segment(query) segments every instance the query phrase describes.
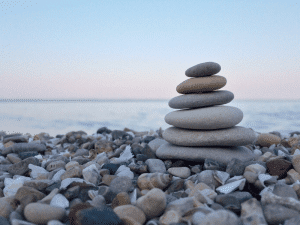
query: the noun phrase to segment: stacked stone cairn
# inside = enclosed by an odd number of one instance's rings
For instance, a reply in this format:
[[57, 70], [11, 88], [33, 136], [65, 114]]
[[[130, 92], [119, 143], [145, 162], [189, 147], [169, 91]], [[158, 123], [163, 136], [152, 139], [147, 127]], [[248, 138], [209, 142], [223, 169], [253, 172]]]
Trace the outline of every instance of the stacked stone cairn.
[[230, 102], [235, 98], [232, 92], [224, 90], [218, 90], [226, 85], [226, 78], [217, 74], [221, 69], [219, 64], [212, 62], [206, 62], [194, 66], [185, 71], [185, 75], [192, 78], [186, 80], [177, 86], [176, 91], [182, 95], [172, 98], [169, 102], [170, 107], [178, 110], [170, 113], [165, 116], [165, 122], [173, 126], [167, 129], [163, 133], [163, 138], [168, 142], [160, 147], [156, 153], [159, 158], [164, 159], [181, 159], [185, 160], [203, 162], [207, 159], [214, 160], [225, 166], [234, 158], [244, 161], [248, 161], [254, 159], [254, 153], [244, 145], [254, 144], [257, 136], [252, 129], [241, 127], [236, 125], [242, 121], [243, 113], [239, 108], [223, 105]]

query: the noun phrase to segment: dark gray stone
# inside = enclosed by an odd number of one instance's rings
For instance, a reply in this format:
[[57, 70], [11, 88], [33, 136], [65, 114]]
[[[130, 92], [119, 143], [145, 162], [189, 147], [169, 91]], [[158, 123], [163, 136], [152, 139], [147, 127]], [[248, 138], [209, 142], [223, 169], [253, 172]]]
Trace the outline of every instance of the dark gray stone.
[[214, 170], [225, 171], [226, 169], [226, 165], [219, 162], [215, 160], [210, 159], [206, 158], [208, 159], [205, 159], [204, 164], [204, 169], [207, 170]]
[[268, 205], [263, 205], [263, 212], [266, 220], [268, 224], [271, 224], [278, 225], [282, 223], [284, 223], [284, 221], [299, 216], [299, 212], [295, 210], [285, 207], [279, 204], [266, 204]]
[[212, 62], [204, 62], [206, 63], [201, 63], [194, 66], [190, 68], [185, 71], [185, 75], [188, 77], [203, 77], [210, 76], [216, 74], [221, 71], [221, 67], [218, 63]]
[[101, 134], [105, 132], [105, 133], [110, 134], [111, 132], [111, 130], [106, 127], [102, 127], [97, 130], [97, 134]]
[[37, 151], [30, 151], [28, 152], [21, 152], [18, 154], [19, 156], [22, 160], [27, 158], [35, 156], [39, 154]]
[[8, 168], [8, 172], [15, 175], [22, 175], [29, 171], [28, 165], [31, 164], [38, 166], [40, 166], [40, 164], [39, 159], [38, 159], [34, 157], [30, 157], [26, 159], [25, 159], [18, 163], [9, 166], [11, 167]]
[[245, 169], [245, 165], [244, 162], [236, 158], [232, 158], [234, 159], [231, 159], [227, 166], [226, 171], [226, 172], [230, 174], [230, 177], [243, 175]]
[[109, 186], [111, 191], [116, 194], [120, 193], [121, 192], [127, 192], [131, 189], [132, 185], [132, 182], [130, 178], [129, 177], [121, 176], [112, 180], [112, 181]]
[[5, 148], [2, 152], [3, 155], [6, 155], [10, 153], [15, 153], [26, 152], [33, 151], [42, 152], [46, 151], [46, 146], [43, 144], [25, 143], [15, 143], [15, 144], [9, 147]]
[[102, 169], [108, 169], [110, 173], [110, 175], [114, 175], [120, 166], [119, 164], [107, 163], [108, 164], [104, 164], [102, 167]]

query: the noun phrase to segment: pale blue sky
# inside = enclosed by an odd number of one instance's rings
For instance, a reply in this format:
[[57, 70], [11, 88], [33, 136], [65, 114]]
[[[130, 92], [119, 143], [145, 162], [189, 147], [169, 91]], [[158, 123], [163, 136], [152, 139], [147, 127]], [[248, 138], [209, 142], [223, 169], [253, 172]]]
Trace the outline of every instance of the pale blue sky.
[[91, 98], [110, 99], [169, 99], [179, 95], [176, 91], [176, 85], [189, 78], [185, 76], [185, 70], [199, 63], [211, 61], [219, 63], [222, 69], [219, 74], [227, 78], [227, 85], [221, 90], [228, 90], [234, 93], [236, 99], [300, 99], [300, 0], [283, 1], [279, 0], [249, 1], [196, 1], [184, 0], [180, 1], [130, 0], [117, 1], [83, 0], [38, 0], [33, 1], [0, 1], [0, 98], [28, 98], [43, 99], [70, 98], [75, 99]]

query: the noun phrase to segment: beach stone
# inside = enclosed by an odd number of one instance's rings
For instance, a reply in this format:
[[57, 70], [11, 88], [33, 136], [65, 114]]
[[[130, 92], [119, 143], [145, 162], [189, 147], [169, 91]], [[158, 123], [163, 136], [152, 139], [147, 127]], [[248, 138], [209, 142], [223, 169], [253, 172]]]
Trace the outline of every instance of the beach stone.
[[148, 143], [156, 138], [157, 137], [151, 136], [147, 136], [143, 138], [142, 142], [144, 142], [148, 144]]
[[9, 221], [7, 220], [8, 219], [2, 216], [0, 216], [0, 224], [3, 225], [10, 225]]
[[125, 205], [129, 205], [131, 204], [130, 197], [127, 192], [121, 192], [116, 195], [116, 196], [113, 200], [111, 204], [111, 208], [113, 209], [119, 206]]
[[[179, 128], [207, 130], [213, 130], [218, 129], [229, 128], [234, 126], [241, 122], [243, 118], [243, 112], [239, 109], [235, 107], [229, 106], [211, 106], [213, 107], [197, 108], [198, 109], [179, 110], [168, 113], [165, 117], [165, 122], [169, 124]], [[162, 134], [164, 135], [166, 131]]]
[[45, 152], [46, 150], [46, 146], [44, 144], [26, 143], [15, 143], [15, 144], [2, 150], [2, 155], [6, 155], [10, 153], [15, 153], [26, 152], [30, 151]]
[[182, 190], [183, 190], [185, 181], [184, 179], [177, 179], [173, 181], [172, 181], [170, 185], [167, 190], [168, 193], [176, 192]]
[[242, 161], [248, 161], [253, 160], [255, 156], [252, 151], [247, 148], [242, 146], [236, 147], [226, 147], [228, 148], [222, 147], [188, 147], [178, 146], [167, 143], [160, 146], [156, 153], [157, 157], [161, 159], [181, 159], [189, 161], [198, 162], [204, 162], [207, 157], [211, 159], [227, 165], [232, 158], [236, 158]]
[[185, 71], [185, 75], [189, 77], [203, 77], [210, 76], [216, 74], [221, 71], [221, 67], [218, 63], [212, 62], [205, 62], [196, 65], [190, 68]]
[[114, 179], [118, 176], [114, 175], [107, 175], [109, 174], [105, 175], [102, 177], [102, 182], [100, 182], [106, 185], [109, 186], [113, 179]]
[[10, 214], [11, 213], [15, 210], [14, 209], [10, 204], [10, 203], [3, 198], [0, 198], [0, 216], [5, 218], [8, 219]]
[[163, 161], [159, 159], [147, 159], [145, 162], [145, 163], [148, 167], [148, 171], [151, 173], [159, 172], [160, 173], [166, 173], [166, 169], [165, 165]]
[[65, 168], [66, 164], [64, 161], [60, 160], [52, 162], [47, 166], [46, 170], [50, 171], [49, 172], [59, 168]]
[[168, 169], [168, 171], [171, 175], [179, 177], [184, 179], [188, 178], [191, 174], [191, 172], [189, 168], [187, 167], [172, 167]]
[[170, 127], [165, 130], [163, 134], [164, 139], [170, 143], [175, 145], [182, 146], [189, 146], [193, 147], [194, 146], [198, 147], [203, 146], [243, 146], [249, 144], [253, 144], [256, 138], [255, 132], [252, 129], [236, 126], [233, 127], [219, 130], [199, 131], [183, 129], [175, 127]]
[[269, 159], [266, 164], [268, 169], [267, 172], [272, 176], [278, 176], [278, 179], [284, 179], [282, 178], [286, 177], [287, 173], [292, 167], [292, 163], [284, 159]]
[[19, 188], [15, 195], [15, 199], [17, 199], [23, 207], [24, 207], [30, 203], [33, 202], [35, 202], [42, 199], [47, 196], [45, 194], [39, 191], [34, 188], [26, 186], [23, 186]]
[[195, 93], [210, 92], [219, 89], [225, 86], [227, 82], [226, 78], [222, 76], [217, 75], [213, 75], [213, 76], [206, 77], [192, 78], [186, 80], [181, 83], [176, 87], [176, 91], [181, 94], [188, 94]]
[[61, 194], [57, 194], [51, 199], [50, 204], [52, 206], [58, 207], [65, 208], [69, 207], [69, 202], [67, 198]]
[[215, 202], [220, 204], [221, 205], [226, 209], [236, 213], [239, 213], [241, 210], [241, 204], [236, 197], [231, 195], [226, 194], [224, 195], [219, 195], [215, 198]]
[[232, 212], [228, 210], [219, 210], [212, 212], [207, 215], [203, 219], [199, 225], [201, 224], [202, 225], [219, 224], [226, 225], [240, 225], [240, 220], [235, 213]]
[[101, 195], [105, 198], [106, 203], [109, 203], [107, 204], [111, 203], [116, 196], [118, 194], [113, 193], [109, 187], [107, 186], [100, 186], [98, 190], [98, 194]]
[[232, 92], [224, 90], [218, 90], [220, 91], [215, 91], [198, 94], [186, 94], [175, 97], [171, 99], [168, 103], [168, 104], [170, 108], [179, 109], [184, 109], [188, 108], [188, 109], [205, 107], [209, 106], [226, 104], [230, 102], [234, 99], [234, 95]]
[[43, 191], [49, 186], [55, 183], [53, 180], [50, 180], [47, 179], [43, 180], [35, 180], [25, 181], [23, 185], [24, 186], [26, 186], [34, 188], [38, 190], [39, 191]]
[[156, 150], [163, 144], [167, 143], [168, 142], [161, 138], [157, 138], [153, 140], [148, 143], [149, 146], [154, 153], [156, 153]]
[[57, 220], [52, 220], [48, 222], [47, 225], [65, 225], [63, 223]]
[[22, 161], [21, 158], [19, 158], [18, 154], [12, 153], [11, 153], [7, 155], [7, 158], [10, 162], [14, 164], [14, 163], [18, 163], [18, 162]]
[[80, 178], [82, 175], [82, 171], [80, 167], [78, 166], [74, 166], [76, 167], [73, 167], [65, 172], [65, 173], [61, 175], [60, 179], [63, 180], [69, 178]]
[[292, 164], [296, 172], [297, 171], [299, 174], [300, 172], [300, 155], [294, 155], [292, 159]]
[[24, 135], [19, 135], [21, 136], [17, 136], [5, 137], [3, 140], [3, 144], [5, 144], [10, 141], [12, 141], [16, 143], [25, 142], [27, 143], [29, 138], [28, 137]]
[[256, 199], [254, 198], [252, 198], [246, 201], [241, 204], [241, 218], [243, 222], [244, 225], [260, 224], [263, 225], [263, 224], [267, 225], [260, 202]]
[[226, 165], [219, 162], [215, 160], [209, 159], [205, 159], [203, 168], [206, 170], [212, 170], [225, 171], [226, 169]]
[[244, 173], [245, 168], [245, 164], [240, 160], [236, 158], [232, 158], [227, 165], [226, 170], [226, 172], [230, 174], [230, 177], [243, 175]]
[[145, 214], [147, 218], [147, 220], [160, 216], [164, 211], [166, 207], [166, 198], [165, 193], [161, 190], [157, 188], [153, 188], [145, 195], [137, 199], [136, 204], [136, 206], [142, 210]]
[[111, 132], [111, 130], [106, 127], [102, 127], [98, 129], [96, 133], [99, 134], [101, 134], [105, 132], [105, 133], [110, 134]]
[[84, 179], [85, 180], [96, 185], [98, 185], [98, 184], [100, 181], [102, 177], [101, 177], [97, 168], [95, 164], [93, 164], [89, 166], [82, 170], [82, 174]]
[[298, 197], [295, 190], [293, 188], [286, 184], [277, 184], [279, 183], [275, 184], [274, 188], [272, 193], [278, 195], [276, 196], [285, 197], [290, 197], [295, 199], [298, 200]]
[[109, 186], [110, 190], [115, 194], [117, 194], [123, 192], [129, 192], [129, 191], [132, 187], [132, 181], [129, 177], [125, 176], [121, 176], [112, 180], [112, 181]]
[[64, 196], [69, 200], [73, 200], [71, 199], [77, 198], [80, 192], [80, 188], [79, 186], [76, 186], [72, 187], [66, 190], [64, 194]]
[[145, 223], [146, 219], [146, 217], [143, 211], [137, 207], [132, 205], [123, 205], [115, 208], [114, 207], [114, 211], [118, 216], [125, 224], [134, 224], [138, 225], [139, 224], [141, 225]]
[[102, 169], [107, 169], [109, 170], [111, 175], [114, 175], [120, 166], [120, 164], [106, 163], [108, 164], [104, 164], [102, 167]]
[[256, 143], [257, 144], [263, 147], [269, 147], [273, 144], [278, 145], [276, 144], [280, 144], [281, 140], [281, 138], [275, 135], [267, 133], [260, 133], [258, 137]]
[[285, 221], [284, 225], [299, 225], [300, 223], [300, 214], [299, 216], [291, 218], [291, 219]]
[[265, 218], [268, 224], [279, 224], [284, 223], [284, 221], [292, 218], [295, 217], [299, 216], [299, 211], [293, 210], [295, 209], [288, 208], [284, 206], [277, 204], [268, 204], [264, 206], [263, 205], [263, 210]]
[[24, 211], [24, 215], [26, 219], [30, 222], [40, 224], [45, 224], [50, 221], [53, 220], [62, 220], [63, 218], [66, 214], [66, 212], [64, 208], [56, 207], [45, 204], [37, 203], [30, 203], [25, 207]]
[[79, 163], [76, 161], [71, 161], [69, 162], [65, 165], [65, 169], [68, 170], [76, 166], [79, 166]]
[[110, 225], [121, 225], [125, 224], [122, 221], [114, 211], [110, 208], [104, 205], [97, 207], [91, 207], [78, 210], [77, 211], [73, 213], [71, 208], [71, 210], [69, 215], [69, 219], [71, 223], [71, 224], [82, 225], [87, 225], [91, 224], [96, 225], [101, 225], [105, 224]]
[[21, 152], [18, 154], [21, 159], [23, 160], [27, 158], [35, 156], [39, 154], [37, 151], [29, 151], [27, 152]]
[[27, 158], [18, 163], [14, 164], [9, 167], [8, 168], [8, 172], [15, 175], [22, 175], [26, 173], [29, 169], [28, 165], [31, 164], [38, 166], [40, 165], [40, 163], [38, 159], [34, 157], [31, 157]]

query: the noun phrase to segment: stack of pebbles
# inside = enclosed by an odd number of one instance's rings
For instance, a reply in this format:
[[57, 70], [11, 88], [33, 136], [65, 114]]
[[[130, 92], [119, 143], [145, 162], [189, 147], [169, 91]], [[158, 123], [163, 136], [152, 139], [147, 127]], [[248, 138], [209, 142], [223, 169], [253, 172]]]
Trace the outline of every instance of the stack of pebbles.
[[239, 108], [223, 105], [232, 101], [234, 97], [232, 92], [219, 89], [225, 86], [226, 82], [226, 78], [222, 76], [216, 75], [221, 69], [219, 64], [212, 62], [207, 62], [196, 65], [190, 68], [185, 72], [186, 76], [191, 77], [180, 84], [176, 87], [177, 92], [184, 95], [172, 98], [169, 102], [169, 107], [181, 110], [173, 111], [165, 116], [165, 122], [174, 126], [165, 130], [162, 137], [169, 142], [161, 146], [156, 153], [159, 158], [164, 159], [179, 159], [202, 162], [206, 159], [211, 159], [217, 161], [222, 164], [227, 165], [231, 159], [236, 158], [243, 161], [248, 161], [254, 159], [254, 154], [245, 145], [253, 144], [256, 138], [256, 134], [253, 130], [236, 125], [242, 121], [243, 113]]

